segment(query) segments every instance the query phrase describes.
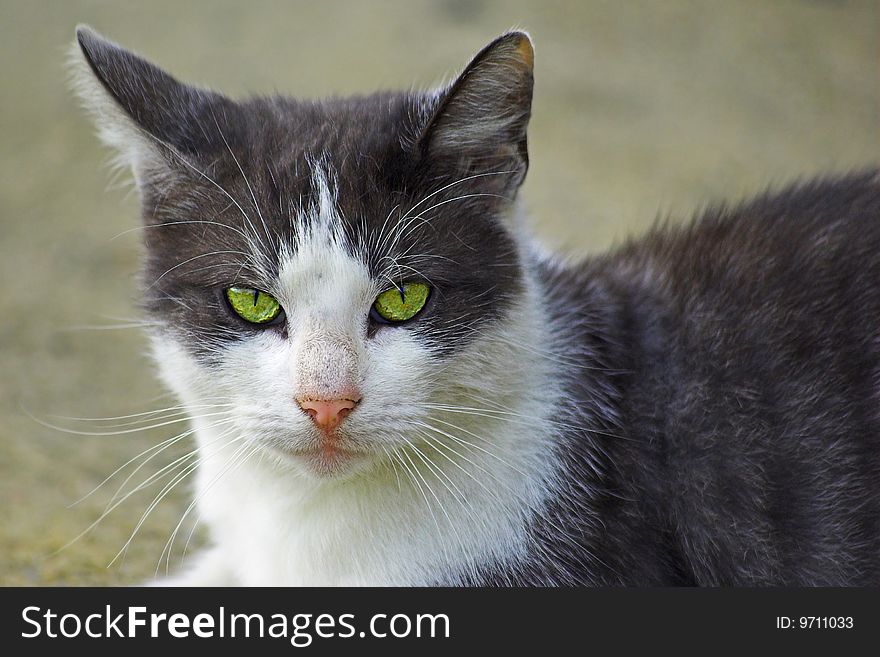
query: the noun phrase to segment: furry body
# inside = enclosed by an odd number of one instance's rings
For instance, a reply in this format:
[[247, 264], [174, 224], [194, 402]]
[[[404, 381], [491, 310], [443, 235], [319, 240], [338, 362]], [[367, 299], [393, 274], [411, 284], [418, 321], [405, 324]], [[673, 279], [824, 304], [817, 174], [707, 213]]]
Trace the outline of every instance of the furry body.
[[[600, 471], [590, 495], [572, 494], [595, 512], [599, 529], [590, 531], [586, 544], [604, 563], [588, 570], [602, 584], [795, 585], [876, 585], [880, 579], [880, 340], [880, 224], [880, 179], [874, 172], [796, 186], [742, 205], [707, 212], [685, 228], [662, 230], [576, 268], [549, 268], [543, 276], [558, 307], [580, 309], [580, 342], [593, 345], [595, 381], [569, 373], [569, 397], [590, 399], [590, 390], [606, 390], [604, 422], [592, 436], [567, 433], [562, 454], [570, 472], [584, 472], [588, 463]], [[516, 583], [565, 582], [571, 579], [553, 565], [572, 561], [574, 550], [564, 549], [541, 568], [513, 576]], [[577, 503], [562, 497], [553, 508], [577, 530]]]

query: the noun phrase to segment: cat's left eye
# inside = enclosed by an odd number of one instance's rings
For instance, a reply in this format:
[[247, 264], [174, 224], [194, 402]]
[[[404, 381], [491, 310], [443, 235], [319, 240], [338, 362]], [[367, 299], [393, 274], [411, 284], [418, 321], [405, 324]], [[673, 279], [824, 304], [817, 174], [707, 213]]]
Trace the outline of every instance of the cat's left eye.
[[280, 304], [274, 297], [265, 292], [253, 288], [241, 287], [231, 287], [226, 290], [226, 296], [230, 306], [235, 313], [246, 321], [255, 324], [266, 324], [278, 318], [282, 311]]
[[430, 295], [430, 288], [427, 284], [419, 282], [405, 283], [401, 288], [392, 288], [381, 293], [374, 302], [371, 313], [374, 319], [382, 323], [399, 323], [407, 321], [413, 318], [424, 308]]

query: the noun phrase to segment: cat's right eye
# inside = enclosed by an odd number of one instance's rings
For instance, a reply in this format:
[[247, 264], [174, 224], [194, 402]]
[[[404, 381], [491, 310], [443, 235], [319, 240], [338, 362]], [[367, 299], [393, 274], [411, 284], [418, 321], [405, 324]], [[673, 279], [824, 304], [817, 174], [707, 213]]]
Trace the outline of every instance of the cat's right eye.
[[255, 324], [268, 324], [280, 316], [282, 309], [278, 301], [272, 296], [265, 292], [253, 288], [241, 287], [231, 287], [226, 290], [226, 297], [232, 310], [240, 317], [246, 321]]

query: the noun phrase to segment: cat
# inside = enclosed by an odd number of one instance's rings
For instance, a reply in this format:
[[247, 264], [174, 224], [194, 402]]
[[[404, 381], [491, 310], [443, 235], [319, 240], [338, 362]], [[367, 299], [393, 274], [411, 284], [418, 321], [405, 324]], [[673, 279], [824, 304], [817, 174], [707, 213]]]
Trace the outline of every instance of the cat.
[[659, 227], [604, 254], [569, 265], [538, 246], [525, 229], [516, 196], [528, 168], [527, 127], [531, 110], [534, 50], [528, 33], [506, 32], [482, 49], [451, 84], [431, 92], [409, 91], [311, 101], [265, 96], [239, 101], [185, 83], [82, 26], [75, 43], [78, 89], [103, 138], [132, 170], [141, 197], [146, 253], [142, 284], [154, 358], [162, 378], [190, 412], [200, 456], [194, 495], [211, 544], [178, 574], [159, 582], [177, 585], [490, 585], [517, 586], [880, 585], [880, 174], [872, 170], [797, 184], [734, 206], [719, 206], [680, 226]]

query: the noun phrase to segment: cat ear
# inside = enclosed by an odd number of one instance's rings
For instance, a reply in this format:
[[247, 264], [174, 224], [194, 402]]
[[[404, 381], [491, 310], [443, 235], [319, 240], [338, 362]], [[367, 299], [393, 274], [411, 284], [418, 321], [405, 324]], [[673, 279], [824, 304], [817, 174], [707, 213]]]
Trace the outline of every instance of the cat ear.
[[458, 169], [473, 174], [496, 173], [506, 189], [515, 191], [525, 177], [528, 166], [526, 130], [531, 111], [534, 52], [528, 33], [516, 31], [498, 37], [475, 56], [454, 82], [440, 94], [439, 101], [420, 139], [423, 154], [436, 158], [453, 159]]
[[149, 174], [158, 174], [179, 163], [180, 156], [197, 155], [216, 146], [210, 136], [219, 131], [205, 128], [229, 110], [233, 103], [218, 94], [185, 85], [152, 64], [108, 40], [86, 26], [79, 26], [76, 31], [72, 66], [74, 70], [74, 86], [87, 109], [94, 115], [101, 139], [118, 151], [124, 163], [132, 167], [139, 186]]

